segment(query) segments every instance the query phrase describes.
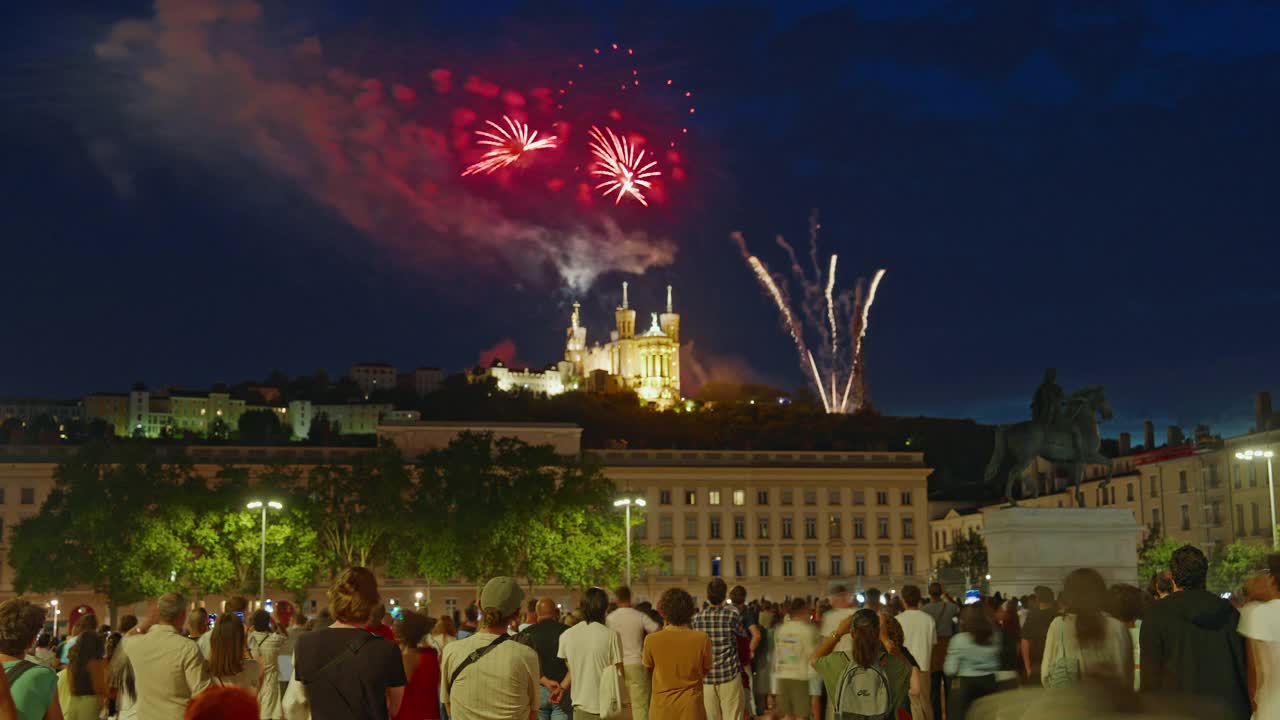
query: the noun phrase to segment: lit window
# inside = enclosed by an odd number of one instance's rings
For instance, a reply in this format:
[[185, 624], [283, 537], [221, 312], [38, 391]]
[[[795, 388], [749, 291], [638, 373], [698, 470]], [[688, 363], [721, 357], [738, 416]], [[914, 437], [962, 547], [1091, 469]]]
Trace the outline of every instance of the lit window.
[[733, 506], [745, 506], [745, 490], [734, 490], [732, 494]]
[[721, 505], [721, 495], [719, 490], [712, 490], [708, 492], [708, 501], [710, 505]]

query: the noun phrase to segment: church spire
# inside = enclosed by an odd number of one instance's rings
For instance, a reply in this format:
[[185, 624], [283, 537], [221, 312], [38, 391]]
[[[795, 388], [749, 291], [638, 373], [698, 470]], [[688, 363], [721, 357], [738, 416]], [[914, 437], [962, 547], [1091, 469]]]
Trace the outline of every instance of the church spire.
[[628, 300], [628, 281], [623, 281], [622, 286], [622, 309], [628, 309], [629, 305]]
[[666, 291], [667, 289], [666, 309], [667, 313], [673, 313], [672, 290], [672, 285], [667, 285]]
[[580, 317], [579, 313], [580, 303], [576, 300], [573, 304], [573, 310], [571, 318], [571, 324], [572, 328], [577, 329], [579, 326], [579, 321]]

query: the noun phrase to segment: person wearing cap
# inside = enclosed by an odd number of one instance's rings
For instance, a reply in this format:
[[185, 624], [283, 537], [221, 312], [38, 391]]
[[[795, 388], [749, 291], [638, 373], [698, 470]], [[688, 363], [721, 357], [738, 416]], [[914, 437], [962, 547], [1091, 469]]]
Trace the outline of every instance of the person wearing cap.
[[479, 598], [480, 619], [476, 633], [449, 643], [444, 649], [441, 664], [442, 699], [450, 717], [456, 720], [529, 720], [538, 710], [540, 697], [540, 672], [538, 655], [533, 649], [519, 642], [512, 642], [507, 631], [511, 621], [521, 615], [525, 594], [513, 577], [495, 577], [484, 585]]

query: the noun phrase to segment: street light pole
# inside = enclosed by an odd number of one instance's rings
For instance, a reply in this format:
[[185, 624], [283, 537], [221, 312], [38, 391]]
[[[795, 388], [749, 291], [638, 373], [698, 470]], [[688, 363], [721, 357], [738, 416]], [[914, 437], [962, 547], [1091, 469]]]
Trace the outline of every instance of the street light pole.
[[1236, 453], [1236, 457], [1241, 460], [1250, 461], [1257, 459], [1265, 459], [1267, 464], [1269, 498], [1270, 502], [1270, 519], [1273, 550], [1280, 551], [1280, 529], [1277, 525], [1275, 487], [1272, 462], [1273, 463], [1274, 452], [1270, 450], [1256, 450], [1251, 449]]
[[261, 509], [261, 531], [260, 584], [259, 602], [261, 607], [265, 607], [265, 577], [266, 555], [266, 535], [267, 513], [268, 507], [278, 510], [282, 509], [282, 504], [276, 501], [261, 501], [255, 500], [247, 504], [247, 509]]
[[625, 515], [625, 533], [626, 561], [624, 579], [624, 584], [629, 587], [631, 586], [632, 567], [631, 544], [631, 528], [630, 517], [632, 504], [643, 508], [646, 504], [644, 498], [633, 498], [627, 497], [614, 501], [615, 507], [624, 507]]

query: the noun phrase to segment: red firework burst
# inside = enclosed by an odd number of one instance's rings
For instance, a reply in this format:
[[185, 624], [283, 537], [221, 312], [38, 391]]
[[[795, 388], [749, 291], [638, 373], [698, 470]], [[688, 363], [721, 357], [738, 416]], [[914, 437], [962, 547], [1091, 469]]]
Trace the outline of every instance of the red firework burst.
[[538, 150], [555, 148], [557, 137], [553, 135], [539, 139], [537, 131], [531, 131], [527, 124], [514, 120], [510, 116], [503, 115], [506, 128], [490, 120], [485, 122], [495, 131], [476, 130], [476, 135], [483, 137], [476, 144], [490, 147], [479, 161], [469, 166], [462, 172], [463, 176], [481, 173], [490, 173], [519, 161], [526, 153]]
[[656, 160], [645, 162], [646, 151], [638, 149], [633, 143], [617, 135], [607, 127], [603, 131], [593, 126], [590, 131], [590, 148], [597, 161], [590, 174], [604, 176], [605, 180], [596, 186], [606, 198], [616, 192], [615, 205], [619, 204], [624, 196], [629, 195], [647, 208], [648, 203], [642, 191], [652, 187], [648, 178], [661, 175], [660, 171], [655, 170]]

